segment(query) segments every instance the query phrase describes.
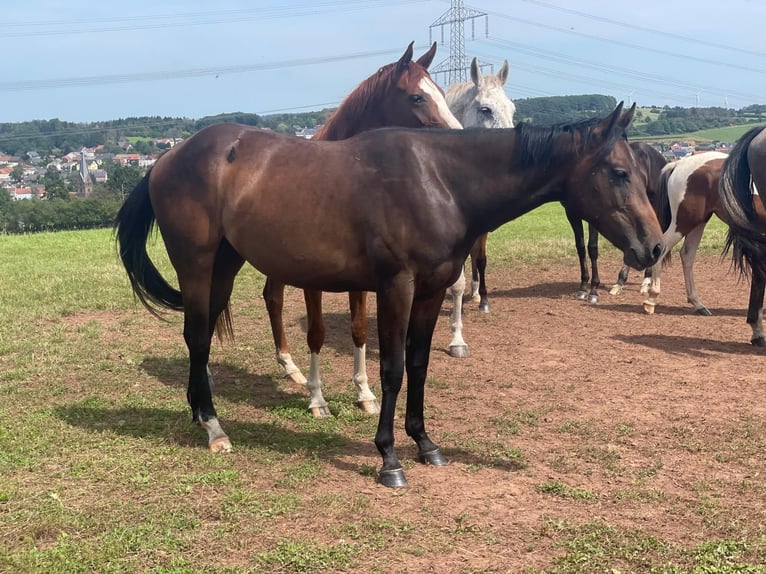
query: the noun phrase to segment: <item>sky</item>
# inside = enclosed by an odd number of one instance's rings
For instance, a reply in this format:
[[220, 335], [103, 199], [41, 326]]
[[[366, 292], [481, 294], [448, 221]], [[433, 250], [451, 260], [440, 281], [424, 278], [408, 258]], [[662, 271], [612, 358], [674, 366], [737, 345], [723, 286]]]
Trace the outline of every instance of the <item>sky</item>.
[[[450, 27], [430, 27], [450, 9], [450, 0], [221, 0], [214, 2], [193, 0], [72, 2], [29, 0], [4, 5], [0, 31], [0, 51], [4, 54], [0, 84], [0, 123], [47, 119], [86, 122], [141, 116], [198, 118], [228, 112], [269, 113], [311, 111], [335, 106], [357, 85], [383, 65], [398, 59], [412, 40], [418, 55], [426, 51], [432, 39], [440, 42], [432, 70], [450, 56]], [[561, 95], [604, 94], [643, 106], [724, 106], [737, 109], [766, 101], [766, 47], [760, 42], [766, 33], [766, 1], [748, 0], [669, 2], [665, 0], [477, 0], [463, 4], [467, 11], [487, 14], [465, 22], [465, 55], [485, 63], [485, 72], [497, 71], [505, 58], [510, 62], [510, 75], [505, 89], [511, 99]], [[445, 88], [446, 75], [434, 74], [436, 81]]]

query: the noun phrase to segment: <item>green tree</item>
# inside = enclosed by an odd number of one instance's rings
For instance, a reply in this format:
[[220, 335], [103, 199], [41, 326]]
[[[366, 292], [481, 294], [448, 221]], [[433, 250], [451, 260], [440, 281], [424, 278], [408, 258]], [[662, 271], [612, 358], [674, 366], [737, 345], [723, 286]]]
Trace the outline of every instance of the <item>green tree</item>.
[[124, 199], [131, 190], [140, 182], [144, 175], [143, 170], [139, 167], [130, 165], [124, 166], [120, 164], [114, 164], [110, 172], [108, 172], [107, 188], [121, 199]]
[[17, 185], [21, 183], [24, 177], [24, 167], [20, 164], [16, 164], [9, 175], [10, 177]]
[[56, 199], [69, 199], [69, 194], [65, 183], [58, 170], [51, 166], [47, 169], [45, 174], [42, 179], [45, 189], [44, 198], [49, 200]]

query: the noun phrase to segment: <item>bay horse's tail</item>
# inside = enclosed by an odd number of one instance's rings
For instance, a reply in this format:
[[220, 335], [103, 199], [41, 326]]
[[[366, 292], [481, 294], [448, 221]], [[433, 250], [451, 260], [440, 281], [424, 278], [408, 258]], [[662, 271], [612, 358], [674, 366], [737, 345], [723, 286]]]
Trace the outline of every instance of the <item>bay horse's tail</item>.
[[[733, 266], [743, 275], [747, 275], [748, 269], [766, 278], [766, 240], [758, 223], [759, 217], [753, 203], [757, 199], [752, 192], [751, 181], [751, 171], [748, 158], [748, 149], [751, 142], [765, 127], [758, 126], [748, 131], [736, 142], [722, 168], [719, 185], [719, 195], [724, 212], [727, 216], [729, 228], [723, 253], [725, 256], [731, 249]], [[759, 193], [766, 193], [766, 190], [759, 190]]]
[[145, 307], [155, 316], [160, 316], [161, 309], [183, 311], [183, 303], [180, 291], [171, 286], [162, 276], [149, 257], [146, 247], [148, 238], [155, 225], [155, 216], [149, 194], [150, 169], [145, 176], [131, 192], [118, 212], [114, 224], [114, 228], [119, 255], [129, 278], [134, 293]]

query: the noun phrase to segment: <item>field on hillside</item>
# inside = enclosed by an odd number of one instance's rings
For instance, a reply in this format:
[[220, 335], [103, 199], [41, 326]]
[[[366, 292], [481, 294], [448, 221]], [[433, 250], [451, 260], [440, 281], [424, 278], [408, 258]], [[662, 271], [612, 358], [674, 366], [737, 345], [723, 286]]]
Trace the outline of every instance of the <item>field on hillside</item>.
[[[491, 234], [488, 279], [492, 313], [482, 314], [466, 301], [465, 334], [472, 356], [459, 360], [448, 357], [449, 304], [446, 300], [434, 337], [426, 396], [426, 421], [430, 434], [452, 462], [443, 468], [418, 465], [415, 448], [404, 432], [404, 395], [399, 398], [395, 440], [411, 486], [395, 491], [374, 483], [380, 459], [372, 441], [377, 421], [355, 410], [350, 380], [352, 347], [345, 295], [325, 296], [326, 343], [320, 362], [332, 417], [316, 420], [307, 413], [307, 392], [280, 375], [260, 293], [264, 278], [248, 267], [239, 275], [233, 295], [235, 342], [215, 345], [211, 357], [216, 407], [235, 448], [229, 455], [209, 454], [204, 431], [192, 425], [185, 399], [187, 360], [179, 314], [160, 321], [135, 304], [107, 230], [0, 237], [0, 573], [149, 572], [157, 574], [341, 572], [542, 573], [766, 573], [766, 404], [762, 401], [764, 351], [751, 346], [745, 316], [748, 289], [719, 257], [725, 231], [719, 221], [710, 222], [696, 266], [698, 289], [715, 316], [695, 317], [686, 303], [679, 258], [663, 274], [663, 291], [656, 315], [643, 315], [636, 272], [622, 295], [611, 298], [603, 288], [599, 305], [587, 305], [573, 298], [579, 273], [570, 231], [559, 205], [547, 205]], [[288, 288], [284, 314], [294, 357], [304, 369], [308, 366], [302, 293]], [[368, 372], [379, 394], [375, 312], [371, 305]], [[621, 265], [617, 251], [602, 244], [602, 280], [610, 283]], [[172, 277], [159, 243], [152, 248], [162, 270]]]

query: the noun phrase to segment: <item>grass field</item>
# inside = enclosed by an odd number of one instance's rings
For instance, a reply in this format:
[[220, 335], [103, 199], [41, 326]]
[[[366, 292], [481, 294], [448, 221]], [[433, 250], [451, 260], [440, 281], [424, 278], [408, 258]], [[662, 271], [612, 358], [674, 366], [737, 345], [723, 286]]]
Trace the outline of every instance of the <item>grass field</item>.
[[[60, 574], [102, 572], [203, 573], [388, 571], [382, 550], [415, 557], [436, 548], [469, 547], [471, 539], [495, 543], [466, 517], [420, 536], [415, 525], [391, 517], [363, 514], [377, 495], [371, 485], [376, 468], [361, 468], [370, 483], [369, 491], [326, 494], [309, 486], [325, 476], [321, 460], [341, 444], [348, 450], [374, 435], [375, 422], [347, 406], [348, 395], [328, 395], [335, 418], [317, 421], [307, 416], [303, 399], [274, 392], [266, 398], [252, 399], [253, 387], [271, 388], [280, 375], [273, 361], [273, 348], [262, 303], [258, 299], [264, 278], [248, 267], [239, 275], [233, 300], [240, 326], [254, 324], [235, 344], [214, 350], [214, 359], [249, 384], [230, 391], [218, 401], [219, 413], [229, 421], [228, 431], [251, 439], [230, 456], [211, 456], [190, 424], [183, 390], [187, 356], [180, 333], [181, 317], [169, 316], [170, 328], [137, 308], [107, 230], [0, 237], [0, 559], [0, 572]], [[576, 261], [571, 232], [559, 205], [547, 205], [499, 229], [490, 236], [489, 255], [493, 266], [510, 268], [531, 261], [570, 261], [574, 278]], [[556, 552], [569, 558], [544, 572], [597, 572], [609, 559], [656, 551], [662, 543], [650, 537], [638, 539], [630, 532], [595, 526], [587, 530], [571, 530], [572, 538]], [[699, 550], [697, 573], [765, 572], [758, 564], [726, 566], [724, 558], [740, 551], [713, 544]], [[327, 517], [327, 531], [307, 539], [290, 535], [290, 520]], [[538, 486], [541, 494], [589, 500], [593, 494], [551, 481]], [[701, 251], [720, 252], [725, 228], [715, 219], [707, 229]], [[567, 531], [567, 525], [548, 521], [538, 534], [541, 539]], [[173, 276], [157, 244], [151, 252], [166, 276]], [[676, 574], [688, 571], [670, 564], [660, 572]], [[517, 425], [534, 424], [532, 415], [515, 419]], [[364, 554], [376, 557], [367, 571], [361, 558]], [[485, 571], [466, 567], [465, 574]], [[365, 518], [348, 518], [353, 510]], [[604, 241], [602, 251], [615, 252]], [[342, 516], [343, 526], [333, 525]]]

